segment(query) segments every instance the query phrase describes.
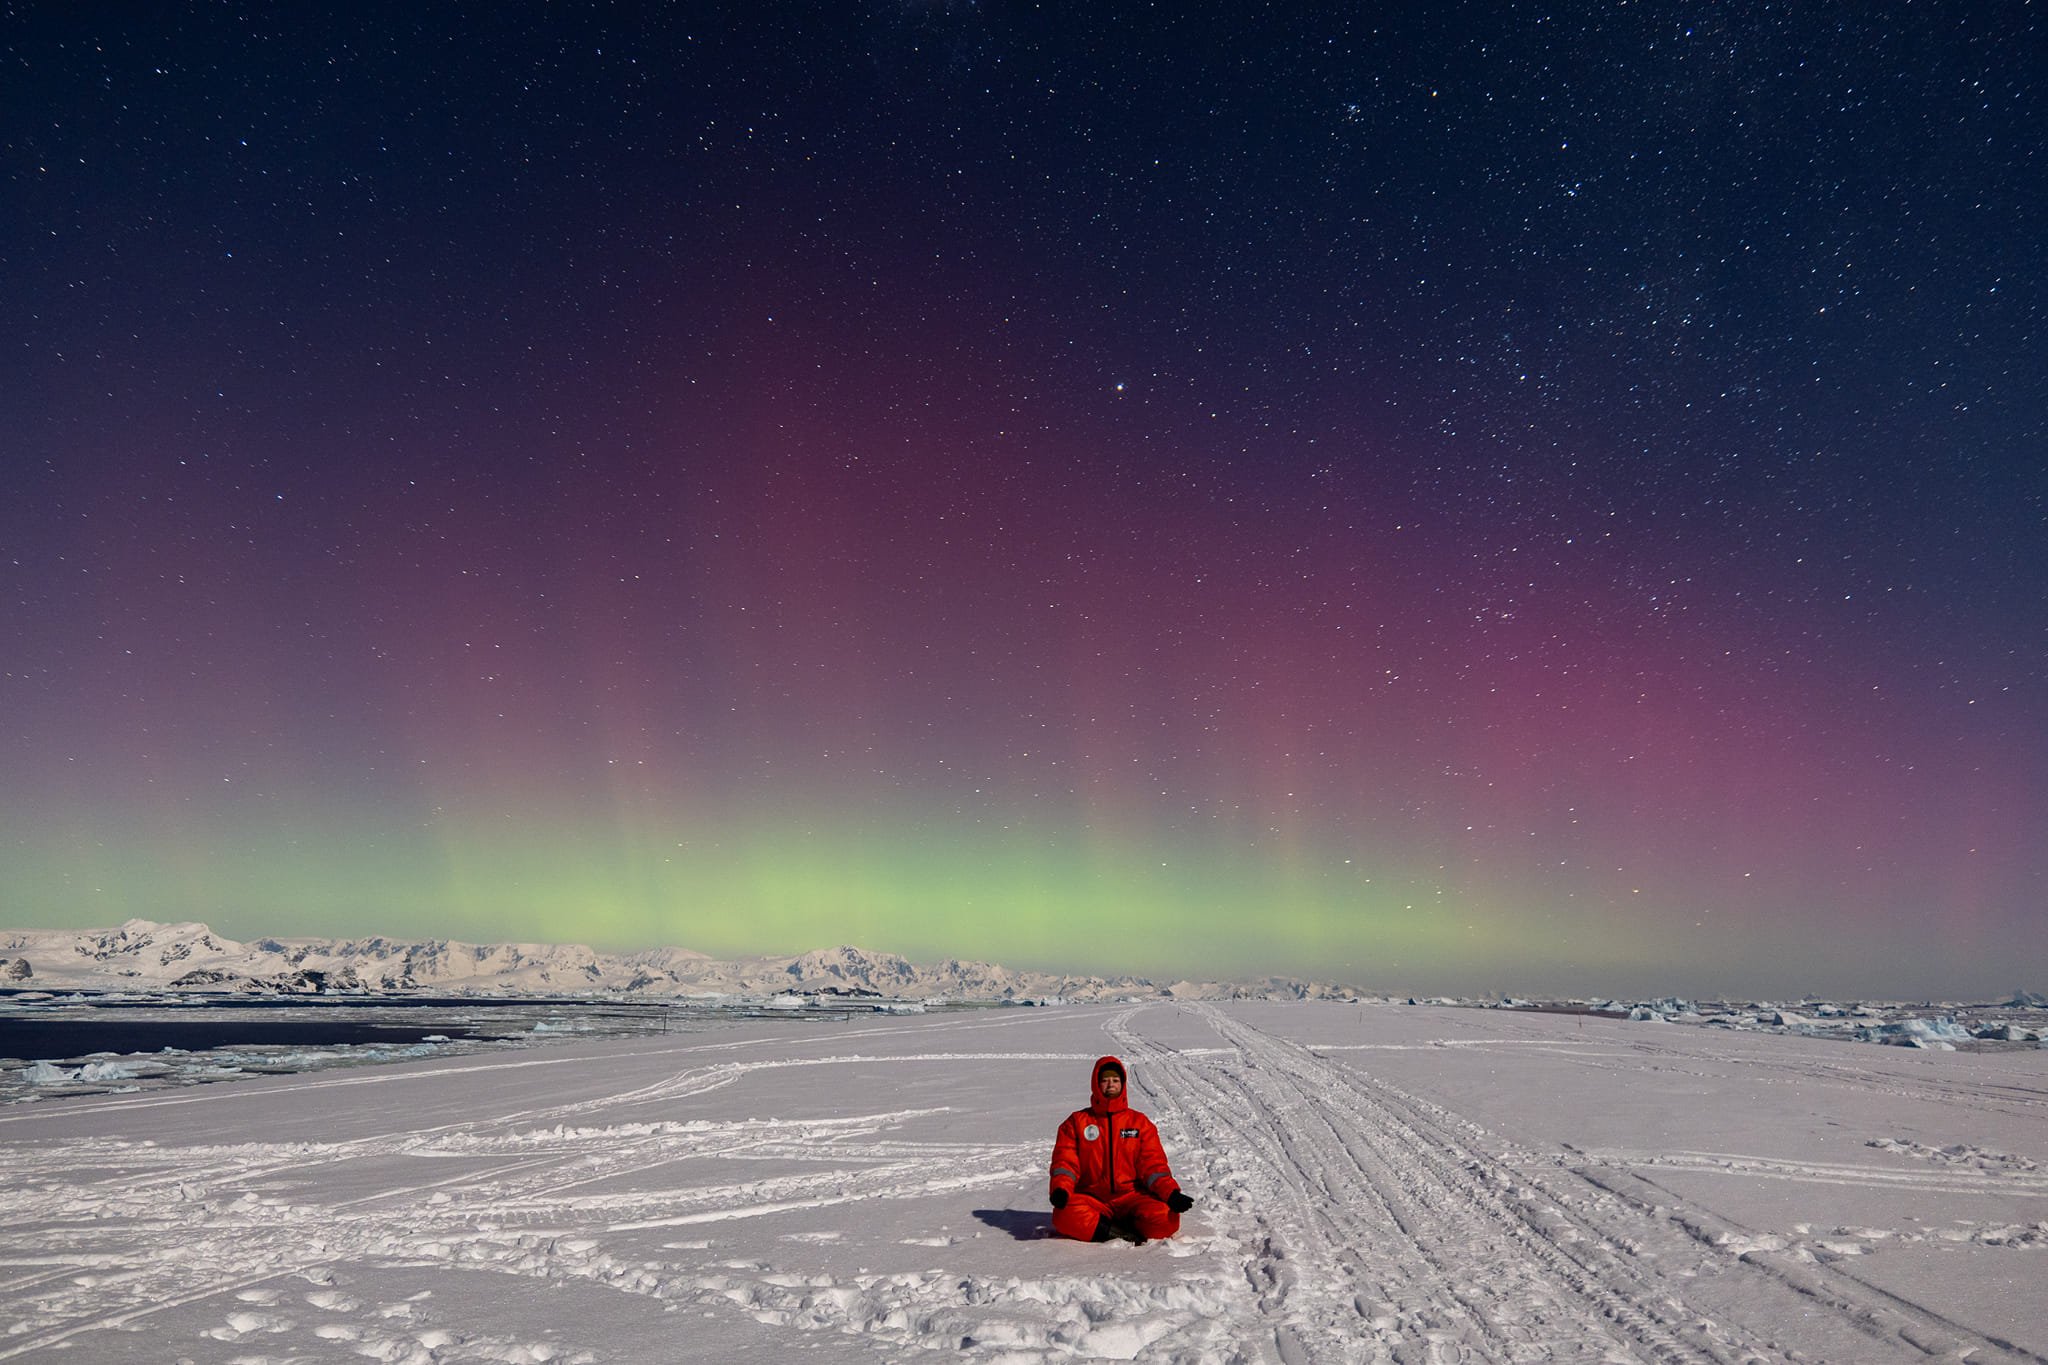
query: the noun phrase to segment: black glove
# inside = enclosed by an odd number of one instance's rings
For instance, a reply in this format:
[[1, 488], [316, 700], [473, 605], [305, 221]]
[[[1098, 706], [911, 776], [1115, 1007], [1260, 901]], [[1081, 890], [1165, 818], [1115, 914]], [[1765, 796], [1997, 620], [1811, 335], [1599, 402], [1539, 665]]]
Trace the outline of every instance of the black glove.
[[1055, 1188], [1050, 1191], [1049, 1199], [1051, 1204], [1055, 1209], [1064, 1207], [1068, 1201], [1069, 1191], [1063, 1188]]
[[1170, 1210], [1177, 1214], [1184, 1213], [1193, 1206], [1195, 1201], [1187, 1194], [1177, 1189], [1166, 1197], [1165, 1202]]

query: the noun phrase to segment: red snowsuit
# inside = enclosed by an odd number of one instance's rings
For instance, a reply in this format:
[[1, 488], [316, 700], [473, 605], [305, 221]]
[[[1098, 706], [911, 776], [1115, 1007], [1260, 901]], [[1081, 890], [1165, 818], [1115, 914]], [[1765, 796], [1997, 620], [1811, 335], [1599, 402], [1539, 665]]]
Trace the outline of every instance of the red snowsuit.
[[[1129, 1074], [1119, 1059], [1107, 1055], [1097, 1061], [1091, 1074], [1091, 1107], [1071, 1114], [1059, 1127], [1050, 1167], [1050, 1189], [1069, 1191], [1067, 1203], [1054, 1209], [1052, 1221], [1055, 1235], [1091, 1241], [1102, 1219], [1113, 1217], [1127, 1221], [1142, 1238], [1168, 1238], [1178, 1231], [1181, 1217], [1163, 1201], [1179, 1189], [1151, 1120], [1127, 1104]], [[1111, 1066], [1125, 1075], [1125, 1091], [1112, 1098], [1102, 1094], [1100, 1075]]]

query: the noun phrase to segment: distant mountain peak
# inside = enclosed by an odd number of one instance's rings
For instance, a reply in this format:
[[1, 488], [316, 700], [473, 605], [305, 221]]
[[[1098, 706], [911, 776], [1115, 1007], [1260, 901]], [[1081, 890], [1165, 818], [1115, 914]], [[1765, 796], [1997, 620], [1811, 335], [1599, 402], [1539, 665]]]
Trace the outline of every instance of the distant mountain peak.
[[[259, 937], [245, 943], [220, 936], [203, 923], [131, 919], [111, 929], [0, 931], [0, 954], [28, 963], [40, 988], [221, 988], [299, 993], [310, 990], [406, 991], [420, 989], [491, 994], [629, 994], [639, 997], [761, 996], [796, 993], [1010, 1001], [1113, 999], [1137, 997], [1225, 997], [1247, 993], [1246, 987], [1184, 982], [1165, 988], [1140, 978], [1051, 974], [958, 959], [920, 965], [894, 953], [844, 944], [792, 955], [719, 960], [690, 949], [667, 947], [608, 954], [582, 944], [474, 943], [451, 939]], [[1351, 990], [1276, 979], [1251, 990], [1279, 998], [1356, 998]]]

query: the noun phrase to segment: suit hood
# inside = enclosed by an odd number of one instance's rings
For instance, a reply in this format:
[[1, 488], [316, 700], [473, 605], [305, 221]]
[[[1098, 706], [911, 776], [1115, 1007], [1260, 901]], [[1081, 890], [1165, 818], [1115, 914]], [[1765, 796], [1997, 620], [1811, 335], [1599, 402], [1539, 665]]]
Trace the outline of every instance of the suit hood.
[[[1131, 1081], [1129, 1070], [1118, 1056], [1106, 1055], [1097, 1059], [1091, 1071], [1091, 1108], [1096, 1112], [1107, 1115], [1121, 1112], [1127, 1107]], [[1101, 1076], [1105, 1068], [1114, 1068], [1124, 1076], [1123, 1090], [1114, 1098], [1103, 1095], [1101, 1084]]]

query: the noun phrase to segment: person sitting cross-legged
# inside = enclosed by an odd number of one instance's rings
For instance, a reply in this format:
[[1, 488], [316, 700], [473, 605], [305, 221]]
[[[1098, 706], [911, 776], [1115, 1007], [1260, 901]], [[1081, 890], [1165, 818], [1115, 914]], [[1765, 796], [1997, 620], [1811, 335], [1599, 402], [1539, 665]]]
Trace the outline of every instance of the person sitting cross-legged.
[[1117, 1236], [1134, 1241], [1171, 1237], [1180, 1229], [1180, 1215], [1194, 1204], [1173, 1175], [1152, 1120], [1127, 1104], [1127, 1071], [1118, 1057], [1106, 1056], [1094, 1063], [1090, 1107], [1073, 1113], [1060, 1125], [1049, 1170], [1054, 1234], [1083, 1241], [1105, 1241]]

